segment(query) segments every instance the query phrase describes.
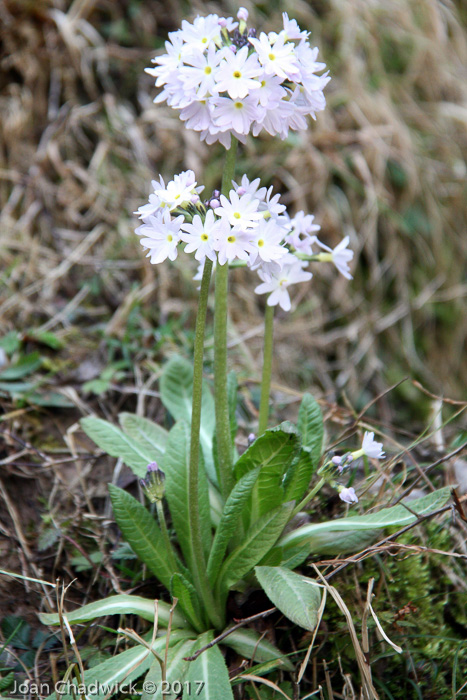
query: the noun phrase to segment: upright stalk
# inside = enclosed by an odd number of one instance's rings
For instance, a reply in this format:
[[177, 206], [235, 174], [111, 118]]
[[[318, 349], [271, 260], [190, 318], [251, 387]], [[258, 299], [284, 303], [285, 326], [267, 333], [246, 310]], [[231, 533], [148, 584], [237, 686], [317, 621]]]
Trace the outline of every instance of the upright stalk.
[[266, 305], [265, 317], [264, 340], [263, 367], [262, 372], [261, 391], [259, 415], [258, 436], [262, 435], [267, 430], [269, 410], [269, 400], [272, 368], [273, 334], [274, 306]]
[[215, 603], [206, 573], [206, 563], [201, 536], [201, 531], [199, 511], [199, 463], [201, 412], [204, 345], [205, 327], [210, 283], [213, 263], [206, 258], [201, 283], [198, 310], [196, 322], [194, 348], [194, 363], [190, 452], [189, 471], [189, 515], [192, 557], [192, 570], [195, 586], [203, 601], [205, 609], [213, 625], [217, 628], [223, 627], [223, 616], [216, 608]]
[[[215, 399], [216, 433], [218, 456], [218, 474], [219, 484], [222, 496], [226, 499], [230, 492], [233, 483], [232, 472], [232, 450], [230, 428], [227, 383], [227, 331], [228, 275], [228, 262], [223, 265], [216, 265], [215, 284], [214, 349], [214, 379]], [[238, 142], [233, 136], [230, 148], [227, 152], [222, 181], [222, 194], [228, 196], [235, 171], [236, 154]]]

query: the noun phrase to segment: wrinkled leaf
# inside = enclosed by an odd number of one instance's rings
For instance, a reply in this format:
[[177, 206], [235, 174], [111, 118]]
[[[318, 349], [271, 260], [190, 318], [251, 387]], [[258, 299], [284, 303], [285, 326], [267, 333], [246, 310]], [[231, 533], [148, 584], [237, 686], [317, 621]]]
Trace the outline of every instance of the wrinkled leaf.
[[450, 496], [450, 487], [445, 487], [418, 499], [407, 502], [410, 511], [402, 504], [392, 507], [384, 508], [377, 512], [361, 516], [348, 517], [315, 524], [305, 525], [287, 534], [281, 538], [279, 545], [286, 547], [294, 546], [309, 541], [311, 545], [315, 536], [322, 533], [341, 533], [362, 530], [374, 530], [394, 526], [402, 527], [415, 522], [417, 518], [410, 510], [420, 515], [426, 515], [445, 505]]
[[[98, 685], [98, 692], [87, 692], [85, 697], [91, 700], [112, 696], [119, 692], [118, 684], [121, 683], [127, 686], [147, 671], [154, 661], [154, 655], [143, 645], [139, 644], [85, 671], [84, 684], [88, 687]], [[165, 635], [156, 639], [152, 647], [159, 655], [165, 655], [166, 639]], [[187, 637], [189, 631], [175, 630], [170, 634], [170, 644], [173, 645]], [[65, 693], [60, 695], [61, 700], [72, 700], [72, 694]], [[152, 631], [142, 637], [150, 644]], [[56, 693], [49, 695], [47, 700], [56, 700]]]
[[102, 449], [108, 453], [111, 457], [121, 458], [126, 465], [139, 477], [146, 477], [147, 465], [154, 460], [154, 455], [152, 451], [149, 451], [123, 432], [117, 427], [105, 420], [93, 416], [89, 416], [80, 420], [80, 423], [85, 433]]
[[219, 524], [217, 528], [212, 547], [209, 556], [207, 571], [209, 579], [214, 582], [219, 570], [229, 542], [241, 523], [241, 516], [250, 495], [259, 473], [259, 468], [256, 468], [244, 475], [237, 483], [232, 490], [224, 506]]
[[126, 412], [119, 413], [119, 420], [124, 432], [132, 438], [143, 447], [145, 452], [154, 454], [153, 461], [162, 461], [168, 437], [168, 432], [163, 428], [154, 422], [142, 417]]
[[[71, 612], [66, 612], [66, 616], [70, 624], [82, 623], [90, 621], [103, 616], [135, 614], [150, 622], [154, 622], [155, 616], [155, 606], [154, 601], [143, 597], [134, 595], [120, 594], [103, 599], [83, 606]], [[169, 620], [171, 606], [163, 601], [158, 601], [158, 627], [167, 627]], [[58, 613], [40, 613], [39, 617], [42, 623], [48, 625], [59, 625], [59, 617]], [[186, 627], [187, 623], [183, 615], [175, 608], [172, 620], [172, 628]]]
[[248, 573], [267, 553], [274, 545], [287, 522], [294, 504], [283, 504], [255, 521], [246, 534], [242, 542], [231, 554], [226, 560], [219, 575], [219, 589], [223, 593], [227, 590], [236, 582]]
[[279, 660], [283, 668], [289, 670], [293, 670], [294, 666], [286, 656], [276, 647], [263, 636], [252, 629], [242, 628], [244, 629], [237, 629], [226, 637], [223, 643], [233, 649], [242, 656], [255, 662], [262, 663]]
[[320, 461], [322, 455], [324, 431], [323, 419], [321, 409], [318, 403], [311, 394], [305, 392], [299, 410], [297, 426], [300, 433], [303, 447], [309, 448], [314, 468], [316, 469]]
[[[192, 549], [189, 510], [190, 485], [189, 480], [189, 457], [190, 437], [188, 425], [183, 422], [178, 422], [169, 433], [164, 460], [164, 468], [166, 476], [166, 494], [174, 527], [176, 531], [179, 544], [184, 554], [188, 565], [192, 564], [194, 555]], [[202, 542], [207, 555], [211, 544], [211, 530], [209, 497], [207, 481], [203, 466], [204, 461], [200, 460], [198, 481], [199, 497], [199, 512]]]
[[172, 575], [176, 572], [172, 569], [161, 531], [155, 520], [145, 507], [129, 494], [116, 486], [109, 484], [109, 488], [115, 519], [125, 538], [139, 557], [169, 591]]
[[[160, 381], [160, 393], [162, 402], [169, 411], [176, 421], [183, 421], [190, 425], [191, 421], [193, 385], [193, 368], [191, 363], [179, 356], [173, 356], [165, 366]], [[203, 381], [200, 439], [208, 475], [212, 482], [217, 484], [217, 477], [215, 471], [212, 453], [213, 443], [213, 435], [215, 427], [215, 417], [214, 400], [207, 383]]]
[[180, 605], [194, 629], [200, 631], [204, 628], [203, 621], [204, 617], [202, 611], [198, 595], [192, 584], [181, 574], [176, 573], [172, 578], [171, 585], [172, 597], [178, 599], [178, 605]]
[[[161, 682], [162, 678], [160, 663], [155, 659], [152, 664], [147, 674], [143, 685], [142, 700], [175, 700], [179, 693], [171, 691], [172, 686], [176, 692], [178, 683], [182, 684], [184, 680], [190, 664], [185, 658], [191, 655], [194, 650], [195, 640], [186, 640], [178, 643], [169, 649], [167, 664], [166, 678], [167, 684], [163, 686]], [[149, 688], [151, 692], [145, 690], [144, 688]]]
[[283, 502], [284, 498], [284, 492], [282, 481], [285, 472], [296, 456], [300, 447], [298, 435], [294, 426], [289, 423], [283, 423], [279, 426], [268, 430], [258, 438], [252, 444], [237, 461], [234, 468], [237, 480], [253, 469], [260, 467], [260, 472], [251, 496], [250, 524], [260, 517]]
[[315, 629], [318, 619], [318, 612], [321, 600], [320, 589], [313, 580], [282, 567], [268, 567], [256, 566], [255, 572], [259, 582], [269, 598], [278, 609], [289, 619], [296, 624], [310, 631]]
[[[195, 660], [190, 663], [186, 677], [186, 681], [191, 683], [192, 689], [192, 694], [200, 700], [234, 700], [227, 667], [219, 647], [216, 645], [201, 653]], [[212, 633], [208, 632], [198, 638], [197, 648], [201, 648], [212, 640]]]

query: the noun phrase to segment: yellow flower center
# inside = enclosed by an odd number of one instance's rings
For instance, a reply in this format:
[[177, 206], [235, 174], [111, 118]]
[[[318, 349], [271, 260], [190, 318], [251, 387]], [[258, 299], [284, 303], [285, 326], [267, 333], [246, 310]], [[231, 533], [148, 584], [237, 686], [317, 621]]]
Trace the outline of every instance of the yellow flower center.
[[236, 109], [242, 109], [243, 107], [243, 103], [241, 102], [235, 102], [234, 105]]
[[236, 212], [233, 214], [234, 218], [239, 219], [241, 218], [241, 214], [238, 212]]
[[173, 237], [170, 233], [167, 237], [167, 241], [170, 242], [172, 242], [173, 238]]
[[274, 61], [276, 59], [275, 54], [271, 53], [268, 56], [268, 58], [272, 61]]
[[236, 237], [232, 235], [227, 238], [227, 240], [230, 244], [231, 243], [235, 242], [236, 238]]
[[205, 70], [204, 71], [206, 75], [208, 75], [212, 73], [212, 68], [210, 66], [206, 66]]
[[258, 247], [263, 247], [264, 245], [264, 241], [265, 240], [261, 239], [259, 240], [258, 241]]
[[236, 78], [240, 78], [242, 75], [240, 71], [236, 70], [235, 72], [234, 70], [233, 77]]
[[200, 235], [200, 237], [203, 242], [207, 241], [208, 239], [208, 235], [204, 233]]

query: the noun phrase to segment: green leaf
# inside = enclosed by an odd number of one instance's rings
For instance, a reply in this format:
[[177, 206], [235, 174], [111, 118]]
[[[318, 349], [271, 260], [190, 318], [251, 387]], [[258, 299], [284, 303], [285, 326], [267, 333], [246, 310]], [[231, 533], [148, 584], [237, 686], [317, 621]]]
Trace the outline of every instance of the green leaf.
[[295, 546], [302, 543], [310, 542], [310, 552], [317, 534], [341, 532], [346, 533], [361, 530], [374, 530], [394, 526], [405, 526], [417, 521], [412, 512], [422, 515], [426, 515], [445, 505], [450, 496], [450, 487], [445, 487], [421, 498], [406, 502], [410, 511], [402, 504], [392, 507], [382, 509], [376, 513], [339, 519], [315, 524], [306, 525], [283, 536], [278, 544], [284, 547]]
[[142, 695], [142, 700], [174, 700], [179, 697], [177, 685], [183, 683], [190, 663], [184, 659], [193, 653], [196, 640], [186, 640], [178, 643], [169, 649], [167, 661], [166, 679], [167, 683], [162, 685], [162, 676], [160, 663], [155, 659], [146, 676], [143, 688], [150, 688], [154, 687], [154, 692], [143, 690]]
[[284, 499], [284, 490], [282, 484], [283, 476], [288, 467], [296, 456], [300, 447], [298, 433], [292, 424], [285, 422], [279, 426], [266, 431], [246, 450], [236, 463], [234, 468], [237, 480], [250, 470], [261, 467], [260, 473], [252, 493], [250, 524], [269, 511], [282, 503]]
[[[71, 612], [67, 612], [66, 616], [70, 624], [82, 623], [90, 621], [102, 616], [135, 614], [150, 622], [154, 622], [155, 616], [155, 606], [154, 601], [143, 597], [134, 595], [120, 594], [103, 599], [86, 605]], [[158, 605], [158, 627], [168, 627], [171, 606], [159, 600]], [[44, 625], [58, 625], [60, 621], [58, 613], [40, 613], [39, 618]], [[172, 619], [172, 629], [180, 627], [186, 627], [187, 623], [183, 615], [175, 609]]]
[[293, 462], [288, 471], [284, 480], [285, 496], [285, 500], [294, 500], [298, 502], [302, 499], [309, 486], [312, 475], [315, 470], [309, 448], [302, 448], [297, 459]]
[[119, 413], [119, 420], [124, 432], [132, 438], [143, 448], [145, 452], [154, 454], [153, 461], [162, 460], [168, 437], [168, 432], [163, 428], [154, 422], [142, 417], [126, 412]]
[[[193, 367], [188, 361], [179, 356], [173, 356], [164, 368], [160, 383], [160, 393], [162, 402], [169, 411], [176, 421], [183, 421], [190, 425], [192, 408], [193, 374]], [[203, 381], [202, 400], [202, 411], [200, 435], [200, 440], [204, 455], [207, 472], [211, 481], [217, 484], [217, 477], [215, 471], [212, 453], [215, 418], [214, 400], [207, 383]]]
[[254, 630], [245, 628], [236, 630], [227, 636], [222, 643], [228, 646], [245, 658], [253, 660], [256, 662], [263, 663], [277, 660], [281, 662], [282, 667], [288, 670], [293, 670], [294, 666], [286, 656], [275, 646], [261, 635]]
[[299, 410], [297, 426], [301, 436], [302, 444], [305, 448], [309, 448], [315, 470], [318, 466], [322, 455], [324, 431], [323, 419], [320, 406], [311, 394], [305, 392]]
[[282, 505], [267, 513], [258, 520], [254, 522], [246, 534], [244, 539], [225, 561], [219, 575], [219, 588], [221, 595], [246, 574], [260, 561], [275, 544], [287, 521], [293, 509], [292, 503]]
[[[189, 512], [189, 499], [190, 495], [189, 478], [189, 455], [190, 437], [188, 425], [183, 422], [178, 422], [169, 433], [164, 460], [164, 467], [166, 475], [166, 494], [174, 527], [176, 531], [179, 543], [189, 567], [193, 563], [193, 558]], [[206, 556], [209, 552], [212, 538], [211, 533], [210, 511], [208, 487], [202, 460], [200, 460], [198, 481], [199, 489], [199, 511], [202, 541], [205, 548]]]
[[172, 597], [178, 599], [178, 603], [183, 610], [191, 625], [199, 632], [205, 629], [205, 622], [199, 598], [195, 588], [182, 574], [174, 574], [171, 583], [171, 589]]
[[318, 612], [321, 600], [320, 590], [315, 581], [309, 578], [293, 572], [286, 568], [257, 566], [255, 572], [259, 582], [269, 598], [278, 609], [289, 619], [296, 624], [310, 631], [314, 630], [318, 621]]
[[175, 572], [170, 565], [170, 560], [167, 552], [162, 534], [155, 520], [145, 507], [129, 494], [115, 485], [109, 484], [110, 495], [116, 521], [125, 538], [139, 557], [169, 591], [172, 576]]
[[[186, 681], [191, 683], [192, 691], [191, 695], [201, 700], [234, 700], [227, 667], [219, 647], [216, 645], [205, 651], [193, 661], [190, 664], [186, 677]], [[213, 634], [208, 632], [198, 638], [197, 646], [200, 648], [210, 642]]]
[[15, 364], [8, 367], [0, 372], [0, 380], [3, 381], [17, 380], [30, 374], [37, 370], [42, 365], [42, 359], [38, 351], [22, 356]]
[[2, 678], [0, 678], [0, 692], [2, 692], [8, 689], [10, 685], [12, 685], [15, 679], [15, 673], [12, 671], [8, 673]]
[[207, 571], [208, 576], [212, 583], [214, 583], [218, 573], [229, 542], [241, 523], [241, 516], [259, 474], [259, 467], [247, 473], [238, 481], [232, 490], [224, 506], [219, 524], [217, 528], [212, 547], [209, 556]]
[[[84, 684], [88, 689], [99, 686], [98, 692], [86, 691], [86, 698], [93, 699], [108, 697], [119, 692], [118, 684], [122, 683], [127, 686], [147, 671], [154, 661], [154, 655], [143, 645], [139, 644], [85, 671]], [[170, 645], [176, 644], [191, 634], [187, 631], [175, 630], [170, 634]], [[156, 639], [152, 647], [157, 654], [164, 656], [166, 643], [166, 635]], [[72, 695], [68, 693], [60, 694], [61, 700], [72, 700]], [[151, 641], [152, 631], [143, 637], [147, 643]], [[52, 693], [46, 700], [56, 700], [56, 694]]]
[[100, 448], [104, 450], [112, 457], [121, 458], [126, 465], [139, 477], [146, 477], [147, 465], [154, 460], [154, 453], [144, 448], [132, 438], [125, 434], [117, 427], [107, 421], [98, 418], [93, 416], [89, 416], [80, 420], [80, 423], [84, 431]]

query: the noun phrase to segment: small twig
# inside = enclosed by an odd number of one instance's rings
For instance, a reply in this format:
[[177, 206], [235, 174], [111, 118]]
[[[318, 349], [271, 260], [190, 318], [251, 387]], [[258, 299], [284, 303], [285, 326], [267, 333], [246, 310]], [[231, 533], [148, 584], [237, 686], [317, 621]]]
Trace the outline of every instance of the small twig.
[[189, 657], [184, 657], [184, 660], [189, 661], [193, 661], [205, 651], [219, 643], [236, 630], [253, 621], [265, 617], [274, 612], [278, 608], [274, 607], [270, 609], [241, 620], [236, 624], [222, 633], [217, 637]]

